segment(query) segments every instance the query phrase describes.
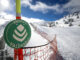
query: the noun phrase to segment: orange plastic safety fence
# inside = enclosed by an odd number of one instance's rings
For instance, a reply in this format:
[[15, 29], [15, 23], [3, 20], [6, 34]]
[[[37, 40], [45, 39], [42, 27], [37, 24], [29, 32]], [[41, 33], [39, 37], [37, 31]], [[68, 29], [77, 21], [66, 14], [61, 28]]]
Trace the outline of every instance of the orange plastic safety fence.
[[36, 47], [32, 48], [26, 48], [28, 47], [24, 48], [23, 49], [23, 60], [50, 60], [50, 56], [53, 55], [53, 59], [55, 60], [58, 50], [57, 47], [56, 35], [53, 40], [54, 41], [50, 41], [47, 37], [47, 34], [45, 32], [37, 30], [38, 29], [34, 26], [33, 26], [38, 33], [43, 37], [49, 41], [49, 44], [39, 47], [34, 48]]
[[[54, 59], [57, 53], [57, 43], [56, 40], [53, 41], [52, 44], [49, 43], [49, 44], [45, 45], [45, 46], [37, 47], [36, 48], [34, 47], [34, 48], [28, 48], [26, 47], [26, 48], [23, 48], [23, 50], [18, 50], [18, 51], [21, 51], [20, 54], [19, 53], [15, 53], [15, 56], [13, 57], [18, 56], [18, 60], [20, 59], [20, 60], [50, 60], [49, 58], [50, 58], [50, 56], [53, 54], [54, 57]], [[21, 56], [23, 57], [20, 59]], [[21, 52], [23, 52], [22, 54]], [[18, 55], [19, 54], [19, 55]]]
[[23, 57], [24, 59], [35, 60], [47, 60], [49, 55], [49, 53], [53, 52], [52, 53], [54, 52], [50, 50], [50, 45], [47, 45], [47, 46], [35, 48], [27, 48], [22, 51], [24, 52]]

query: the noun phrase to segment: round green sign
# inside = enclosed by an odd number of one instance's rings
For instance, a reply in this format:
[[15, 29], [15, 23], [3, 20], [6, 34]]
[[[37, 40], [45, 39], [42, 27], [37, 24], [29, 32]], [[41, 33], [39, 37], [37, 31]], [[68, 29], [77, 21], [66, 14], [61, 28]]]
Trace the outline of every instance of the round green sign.
[[20, 48], [26, 45], [28, 42], [31, 36], [31, 29], [28, 23], [23, 20], [15, 20], [11, 22], [10, 22], [6, 27], [4, 31], [4, 39], [9, 46], [13, 48]]

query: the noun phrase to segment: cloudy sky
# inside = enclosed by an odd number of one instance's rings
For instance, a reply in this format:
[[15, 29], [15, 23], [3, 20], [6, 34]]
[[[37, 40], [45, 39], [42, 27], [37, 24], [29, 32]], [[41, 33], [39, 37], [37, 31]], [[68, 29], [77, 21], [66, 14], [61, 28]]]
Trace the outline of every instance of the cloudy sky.
[[[41, 20], [52, 21], [57, 20], [68, 14], [78, 11], [80, 11], [80, 0], [21, 0], [21, 11], [22, 9], [21, 15], [29, 19], [33, 19], [31, 18], [35, 19], [39, 19]], [[5, 16], [3, 17], [10, 18], [8, 17], [12, 18], [15, 17], [16, 14], [15, 9], [15, 0], [0, 0], [0, 17]]]

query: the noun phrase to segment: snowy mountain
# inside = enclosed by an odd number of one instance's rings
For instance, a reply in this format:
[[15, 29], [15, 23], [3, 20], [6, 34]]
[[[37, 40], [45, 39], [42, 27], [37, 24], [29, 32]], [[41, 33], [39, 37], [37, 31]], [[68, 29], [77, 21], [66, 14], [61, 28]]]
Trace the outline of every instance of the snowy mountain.
[[64, 17], [59, 20], [55, 21], [57, 27], [76, 27], [80, 26], [80, 12], [75, 12], [75, 13], [68, 15]]
[[57, 37], [57, 39], [58, 51], [59, 51], [62, 56], [63, 56], [64, 60], [80, 60], [80, 56], [79, 51], [80, 53], [80, 47], [79, 49], [80, 45], [80, 36], [79, 38], [80, 34], [80, 31], [79, 33], [80, 29], [79, 27], [55, 27], [57, 28], [53, 27], [53, 28], [48, 27], [40, 26], [41, 30], [42, 30], [48, 34], [50, 39], [54, 36], [55, 33]]
[[[75, 13], [67, 15], [68, 16], [65, 16], [62, 18], [58, 20], [54, 21], [45, 21], [41, 19], [42, 20], [31, 18], [27, 18], [22, 16], [22, 19], [28, 22], [29, 23], [37, 24], [37, 25], [49, 27], [79, 27], [80, 25], [80, 12], [75, 12]], [[9, 18], [5, 19], [7, 17], [0, 16], [0, 21], [1, 21], [0, 25], [4, 24], [8, 21], [11, 21], [13, 19], [7, 19]], [[11, 17], [13, 16], [9, 15], [7, 15]], [[16, 19], [14, 18], [13, 18], [14, 20]]]
[[[40, 26], [46, 26], [46, 27], [79, 27], [80, 26], [80, 12], [76, 12], [72, 14], [69, 14], [69, 15], [65, 16], [63, 18], [60, 19], [55, 21], [43, 21], [43, 22], [35, 23], [36, 24], [40, 25]], [[34, 23], [33, 24], [34, 24]]]

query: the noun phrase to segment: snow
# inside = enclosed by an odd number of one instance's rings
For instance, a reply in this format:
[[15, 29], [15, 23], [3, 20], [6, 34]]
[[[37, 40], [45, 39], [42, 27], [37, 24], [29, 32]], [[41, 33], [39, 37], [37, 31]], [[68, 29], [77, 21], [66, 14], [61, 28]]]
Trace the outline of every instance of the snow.
[[[28, 45], [27, 43], [25, 47], [34, 47], [44, 45], [48, 43], [48, 41], [42, 37], [35, 31], [31, 25], [30, 25], [31, 29], [31, 34], [32, 34], [30, 39], [28, 43]], [[4, 18], [6, 17], [0, 16], [0, 39], [3, 35], [4, 29], [6, 26], [11, 20]], [[9, 54], [8, 56], [9, 56], [13, 57], [14, 55], [14, 49], [9, 47], [6, 43], [5, 46], [6, 46], [4, 50], [4, 51], [7, 50]], [[43, 22], [43, 20], [36, 19], [36, 20], [32, 18], [31, 19], [24, 17], [21, 18], [29, 23], [29, 24], [32, 22], [38, 22], [36, 23]], [[15, 20], [14, 17], [13, 19]], [[10, 16], [9, 14], [8, 16]], [[30, 51], [29, 50], [29, 52], [30, 52]]]
[[[25, 47], [34, 47], [44, 45], [48, 43], [48, 41], [42, 37], [35, 31], [31, 25], [30, 24], [31, 30], [31, 34], [32, 34], [30, 39], [28, 43], [28, 45], [27, 43]], [[8, 56], [9, 56], [13, 57], [14, 55], [14, 49], [9, 47], [6, 43], [6, 46], [4, 50], [7, 50], [9, 54]], [[4, 24], [0, 26], [0, 33], [1, 33], [0, 37], [4, 36], [3, 35], [3, 32], [6, 25], [7, 24]], [[30, 50], [29, 48], [27, 54], [28, 52], [29, 54]], [[25, 56], [24, 59], [26, 57], [26, 59], [29, 59]], [[34, 51], [30, 51], [32, 52]], [[43, 48], [44, 48], [44, 47], [43, 46]]]
[[35, 23], [36, 22], [37, 23], [41, 23], [45, 21], [41, 19], [29, 18], [27, 18], [23, 16], [22, 15], [22, 20], [24, 20], [28, 22], [29, 23]]
[[[78, 26], [80, 23], [80, 18], [78, 19], [77, 20], [76, 15], [72, 16], [72, 14], [70, 17], [66, 16], [66, 18], [64, 17], [59, 20], [58, 20], [54, 22], [58, 22], [58, 25], [57, 23], [55, 27], [50, 27], [52, 28], [43, 26], [40, 25], [44, 23], [44, 24], [46, 23], [42, 20], [36, 19], [36, 20], [32, 18], [30, 19], [29, 19], [25, 17], [21, 18], [24, 19], [26, 22], [27, 20], [30, 25], [31, 29], [31, 32], [32, 30], [31, 35], [32, 33], [30, 41], [28, 43], [25, 47], [32, 47], [36, 46], [45, 45], [45, 44], [49, 42], [48, 41], [42, 37], [41, 36], [41, 35], [37, 33], [33, 27], [32, 27], [30, 23], [32, 23], [37, 29], [38, 30], [42, 32], [48, 33], [47, 34], [47, 36], [49, 40], [53, 40], [53, 39], [55, 35], [56, 34], [58, 49], [59, 52], [65, 60], [80, 60], [80, 53], [79, 55], [80, 49], [80, 27]], [[0, 21], [2, 21], [2, 23], [0, 23], [0, 37], [3, 36], [3, 32], [6, 25], [7, 22], [8, 24], [9, 20], [4, 21], [6, 20], [2, 18], [0, 18], [1, 20]], [[64, 21], [63, 20], [67, 21], [69, 19], [72, 18], [74, 19], [74, 22], [72, 22], [73, 26], [71, 27], [69, 27], [69, 24], [64, 24]], [[6, 48], [4, 49], [8, 49], [8, 52], [11, 48], [6, 45]], [[13, 51], [9, 52], [12, 53], [12, 52]], [[80, 17], [80, 14], [79, 15]]]
[[41, 26], [44, 31], [48, 30], [46, 31], [48, 31], [47, 34], [52, 35], [52, 38], [55, 33], [57, 37], [58, 49], [60, 53], [63, 57], [65, 60], [79, 60], [80, 58], [80, 53], [79, 55], [80, 49], [80, 34], [79, 30], [80, 32], [80, 27], [75, 27], [77, 28], [71, 27], [64, 27], [60, 28], [62, 27], [58, 28], [60, 27], [56, 28], [49, 28], [45, 27], [47, 28]]
[[32, 34], [30, 40], [26, 46], [27, 47], [32, 47], [37, 46], [44, 45], [48, 43], [48, 41], [42, 37], [34, 30], [32, 26], [31, 25], [31, 29], [32, 33], [30, 34]]
[[[43, 21], [35, 24], [37, 24], [41, 26], [45, 26], [49, 27], [51, 23], [52, 26], [51, 27], [79, 27], [80, 25], [80, 12], [78, 12], [76, 13], [70, 14], [66, 16], [65, 16], [62, 18], [58, 20], [54, 21]], [[66, 24], [66, 22], [67, 22], [67, 23]], [[71, 23], [71, 26], [70, 25]]]
[[[42, 37], [36, 32], [35, 31], [31, 25], [30, 24], [31, 30], [31, 35], [32, 33], [31, 38], [30, 40], [26, 46], [27, 47], [38, 46], [43, 45], [47, 43], [48, 43], [47, 40]], [[0, 37], [3, 36], [4, 29], [8, 23], [12, 20], [16, 20], [15, 19], [14, 15], [9, 14], [5, 13], [1, 13], [0, 16]], [[45, 20], [32, 18], [27, 18], [23, 16], [22, 15], [22, 20], [24, 20], [29, 23], [29, 24], [34, 22], [35, 24], [35, 22], [37, 23], [41, 22], [40, 23], [44, 21]], [[43, 42], [42, 43], [42, 41], [43, 41]], [[35, 44], [36, 43], [38, 44]]]
[[[24, 47], [32, 47], [37, 46], [44, 45], [48, 43], [48, 41], [42, 37], [35, 31], [31, 25], [30, 24], [31, 30], [31, 35], [32, 33], [30, 40], [26, 46]], [[1, 25], [0, 30], [0, 34], [1, 32], [0, 36], [2, 36], [4, 29], [6, 25], [2, 27]], [[36, 43], [37, 43], [37, 44], [36, 45]]]
[[[70, 14], [60, 19], [55, 21], [56, 22], [57, 22], [59, 23], [55, 25], [58, 27], [69, 27], [69, 24], [72, 23], [73, 26], [71, 27], [79, 27], [80, 23], [80, 13], [79, 11], [78, 13]], [[69, 22], [68, 24], [65, 24], [64, 20], [67, 21], [70, 19], [71, 19], [75, 20], [73, 22]], [[78, 17], [79, 15], [79, 18], [76, 17]]]

